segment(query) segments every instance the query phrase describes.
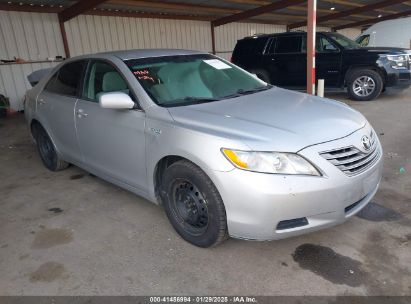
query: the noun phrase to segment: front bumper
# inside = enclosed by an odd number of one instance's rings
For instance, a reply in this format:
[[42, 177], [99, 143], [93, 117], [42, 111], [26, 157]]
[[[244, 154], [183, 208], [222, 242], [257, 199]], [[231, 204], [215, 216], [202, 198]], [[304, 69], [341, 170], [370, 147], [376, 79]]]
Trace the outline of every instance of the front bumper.
[[387, 76], [386, 85], [384, 86], [399, 89], [405, 89], [411, 86], [411, 70], [398, 70], [391, 68], [390, 67], [388, 72], [387, 70]]
[[[213, 180], [222, 196], [225, 205], [227, 216], [228, 229], [230, 236], [237, 238], [259, 240], [273, 240], [302, 234], [339, 224], [360, 211], [372, 198], [377, 191], [382, 173], [383, 159], [381, 151], [379, 158], [371, 167], [356, 176], [348, 176], [322, 157], [319, 152], [361, 143], [361, 137], [372, 129], [368, 126], [345, 138], [309, 147], [298, 152], [318, 167], [323, 173], [322, 177], [267, 174], [257, 173], [236, 169], [229, 172], [214, 172]], [[306, 219], [306, 223], [302, 226], [287, 228], [293, 219]], [[377, 148], [381, 150], [381, 145], [377, 139]]]

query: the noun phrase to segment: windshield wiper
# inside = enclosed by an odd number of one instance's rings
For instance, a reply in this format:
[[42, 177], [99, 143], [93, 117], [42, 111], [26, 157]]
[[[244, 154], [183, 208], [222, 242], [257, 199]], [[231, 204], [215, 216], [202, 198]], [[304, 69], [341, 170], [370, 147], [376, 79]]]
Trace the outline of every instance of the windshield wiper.
[[167, 107], [171, 107], [188, 105], [205, 103], [210, 102], [221, 100], [220, 98], [206, 97], [199, 97], [187, 96], [187, 97], [179, 99], [172, 100], [162, 104], [160, 105]]
[[256, 88], [247, 90], [240, 89], [235, 93], [222, 97], [222, 99], [225, 99], [238, 97], [243, 95], [252, 94], [258, 92], [267, 90], [272, 88], [274, 86], [270, 84], [268, 84], [265, 86]]
[[273, 87], [273, 85], [268, 84], [265, 86], [252, 89], [246, 90], [239, 89], [237, 92], [237, 94], [243, 95], [253, 93], [262, 91], [267, 90]]

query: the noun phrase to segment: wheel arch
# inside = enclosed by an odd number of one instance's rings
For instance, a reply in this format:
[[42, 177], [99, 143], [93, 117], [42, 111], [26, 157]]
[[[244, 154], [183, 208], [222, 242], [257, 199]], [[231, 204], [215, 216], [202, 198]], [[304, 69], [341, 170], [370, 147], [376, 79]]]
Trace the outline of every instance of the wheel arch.
[[152, 177], [154, 189], [154, 194], [158, 203], [162, 205], [162, 177], [166, 169], [172, 165], [174, 163], [178, 161], [185, 160], [190, 162], [201, 168], [204, 171], [197, 163], [185, 157], [177, 155], [167, 155], [158, 160], [154, 168], [153, 176]]
[[346, 71], [344, 75], [344, 86], [347, 86], [347, 79], [350, 74], [351, 73], [357, 70], [372, 70], [378, 73], [381, 77], [383, 82], [383, 86], [385, 87], [387, 78], [387, 74], [386, 71], [376, 66], [370, 65], [353, 65], [355, 66], [350, 66]]

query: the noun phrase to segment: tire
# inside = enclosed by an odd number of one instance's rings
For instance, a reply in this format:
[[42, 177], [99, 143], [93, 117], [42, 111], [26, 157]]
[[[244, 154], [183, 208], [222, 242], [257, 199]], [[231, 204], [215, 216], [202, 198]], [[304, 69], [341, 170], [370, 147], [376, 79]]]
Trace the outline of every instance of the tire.
[[169, 220], [176, 231], [183, 239], [196, 246], [204, 248], [214, 246], [222, 242], [228, 238], [226, 214], [222, 199], [217, 189], [208, 176], [197, 166], [186, 160], [182, 160], [174, 163], [165, 170], [162, 183], [163, 191], [163, 202], [166, 214]]
[[70, 164], [62, 160], [56, 152], [54, 145], [51, 140], [49, 136], [42, 126], [38, 125], [33, 125], [33, 137], [35, 138], [38, 152], [43, 163], [45, 167], [51, 171], [59, 171], [64, 169], [68, 167]]
[[350, 98], [354, 100], [361, 101], [367, 101], [375, 99], [380, 95], [382, 91], [384, 86], [382, 78], [380, 74], [376, 71], [367, 69], [361, 70], [355, 70], [351, 72], [347, 75], [346, 81]]
[[269, 84], [271, 84], [271, 80], [270, 76], [268, 72], [264, 70], [254, 70], [256, 71], [251, 71], [252, 74], [254, 74], [260, 79], [265, 82]]
[[0, 94], [0, 118], [5, 118], [7, 116], [7, 112], [8, 104], [7, 100], [4, 96]]

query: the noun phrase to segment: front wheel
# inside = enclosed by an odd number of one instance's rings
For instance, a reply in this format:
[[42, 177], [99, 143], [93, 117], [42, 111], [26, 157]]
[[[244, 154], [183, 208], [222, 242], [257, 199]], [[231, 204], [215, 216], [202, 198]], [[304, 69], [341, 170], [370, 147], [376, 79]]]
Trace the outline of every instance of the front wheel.
[[350, 98], [355, 100], [362, 101], [367, 101], [372, 100], [378, 97], [381, 93], [383, 89], [383, 81], [381, 75], [377, 72], [373, 70], [366, 70], [355, 70], [349, 73], [347, 77], [347, 83], [348, 91]]
[[175, 163], [166, 169], [163, 178], [163, 189], [166, 193], [163, 198], [164, 207], [168, 218], [174, 228], [181, 237], [192, 244], [201, 247], [208, 247], [216, 245], [228, 238], [226, 218], [226, 214], [223, 202], [217, 189], [210, 179], [199, 167], [188, 161], [183, 160]]

